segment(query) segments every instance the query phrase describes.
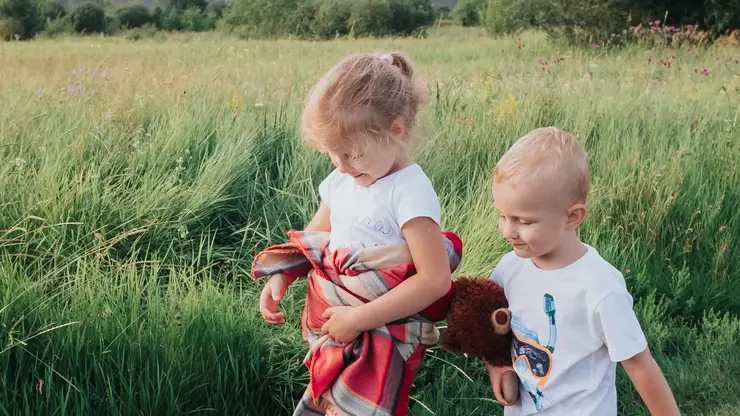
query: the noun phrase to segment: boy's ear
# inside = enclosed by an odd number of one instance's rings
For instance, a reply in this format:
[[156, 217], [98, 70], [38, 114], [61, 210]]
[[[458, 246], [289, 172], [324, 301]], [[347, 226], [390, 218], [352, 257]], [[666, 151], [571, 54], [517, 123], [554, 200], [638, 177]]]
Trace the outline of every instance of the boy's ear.
[[587, 210], [585, 204], [579, 203], [571, 206], [568, 210], [567, 220], [566, 225], [566, 230], [574, 230], [580, 226], [583, 222], [587, 214]]

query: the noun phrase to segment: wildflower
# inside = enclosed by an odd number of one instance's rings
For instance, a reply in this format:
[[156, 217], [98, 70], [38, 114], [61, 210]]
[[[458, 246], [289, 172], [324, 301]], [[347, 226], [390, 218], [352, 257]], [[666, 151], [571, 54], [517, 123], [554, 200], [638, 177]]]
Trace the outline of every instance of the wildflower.
[[74, 90], [74, 86], [72, 84], [68, 84], [67, 89], [67, 93], [72, 93]]
[[235, 115], [239, 112], [240, 112], [243, 107], [244, 97], [241, 95], [236, 91], [235, 90], [229, 101], [229, 104], [232, 110], [232, 114]]
[[493, 111], [494, 115], [497, 119], [502, 120], [508, 119], [514, 116], [518, 105], [518, 101], [515, 95], [509, 95], [506, 99], [501, 102], [494, 103]]
[[708, 76], [709, 74], [709, 72], [707, 68], [704, 68], [702, 73], [703, 73], [704, 76]]
[[265, 104], [261, 102], [257, 102], [259, 103], [255, 103], [255, 107], [256, 107], [260, 108], [265, 106]]

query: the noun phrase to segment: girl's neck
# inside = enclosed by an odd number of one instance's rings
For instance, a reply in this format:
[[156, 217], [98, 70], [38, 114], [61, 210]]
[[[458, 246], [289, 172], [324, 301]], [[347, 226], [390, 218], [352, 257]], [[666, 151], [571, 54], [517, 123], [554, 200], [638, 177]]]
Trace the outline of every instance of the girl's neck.
[[391, 167], [390, 171], [384, 176], [387, 176], [393, 174], [413, 164], [414, 163], [412, 159], [408, 154], [404, 152], [400, 155], [398, 157], [394, 163]]

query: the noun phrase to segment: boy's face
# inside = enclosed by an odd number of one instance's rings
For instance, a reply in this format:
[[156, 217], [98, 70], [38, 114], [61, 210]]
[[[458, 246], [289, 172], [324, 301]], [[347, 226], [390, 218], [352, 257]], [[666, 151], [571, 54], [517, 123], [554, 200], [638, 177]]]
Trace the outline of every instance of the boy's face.
[[510, 180], [499, 182], [494, 181], [493, 190], [494, 205], [499, 214], [498, 224], [500, 232], [511, 243], [516, 254], [521, 257], [534, 259], [545, 258], [556, 251], [568, 232], [575, 228], [569, 220], [569, 207], [563, 204], [563, 196], [559, 194], [555, 186], [547, 180], [534, 180], [514, 182]]

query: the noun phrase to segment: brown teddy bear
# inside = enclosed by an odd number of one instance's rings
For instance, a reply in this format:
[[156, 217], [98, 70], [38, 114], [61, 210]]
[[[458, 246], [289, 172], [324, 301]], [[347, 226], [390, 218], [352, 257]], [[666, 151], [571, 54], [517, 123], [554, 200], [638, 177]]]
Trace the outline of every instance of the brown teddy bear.
[[[511, 366], [511, 352], [510, 351], [512, 339], [510, 324], [511, 314], [508, 309], [508, 303], [501, 287], [489, 279], [469, 277], [461, 277], [455, 281], [452, 300], [447, 316], [447, 328], [441, 336], [441, 345], [444, 350], [454, 353], [465, 354], [481, 358], [493, 366]], [[517, 400], [519, 391], [517, 374], [513, 370], [503, 373], [501, 381], [504, 399], [513, 404]]]

